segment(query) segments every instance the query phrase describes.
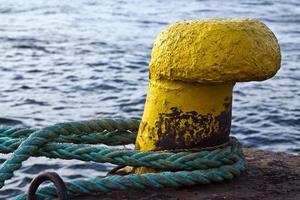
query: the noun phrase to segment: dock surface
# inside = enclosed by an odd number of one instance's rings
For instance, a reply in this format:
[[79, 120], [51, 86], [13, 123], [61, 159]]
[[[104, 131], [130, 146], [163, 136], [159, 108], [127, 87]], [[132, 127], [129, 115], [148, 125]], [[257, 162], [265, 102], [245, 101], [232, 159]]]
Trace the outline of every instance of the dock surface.
[[279, 199], [292, 200], [296, 200], [300, 199], [300, 155], [292, 155], [285, 153], [276, 153], [268, 151], [249, 149], [243, 149], [248, 163], [247, 171], [242, 174], [231, 181], [226, 181], [222, 183], [218, 183], [207, 185], [201, 185], [193, 187], [183, 188], [150, 189], [145, 191], [145, 190], [118, 191], [106, 194], [99, 194], [98, 196], [80, 197], [74, 198], [77, 200], [94, 200], [98, 199], [105, 200], [133, 200], [137, 199], [142, 200], [197, 200], [201, 199], [210, 200], [232, 199], [236, 200], [259, 199], [270, 199], [275, 200]]

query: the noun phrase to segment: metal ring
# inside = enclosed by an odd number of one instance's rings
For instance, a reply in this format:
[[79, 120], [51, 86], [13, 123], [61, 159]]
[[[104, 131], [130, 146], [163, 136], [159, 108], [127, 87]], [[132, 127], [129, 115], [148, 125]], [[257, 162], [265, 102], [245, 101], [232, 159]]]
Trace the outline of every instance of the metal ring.
[[27, 200], [36, 200], [35, 194], [40, 185], [44, 182], [49, 180], [49, 181], [53, 182], [57, 190], [56, 191], [57, 195], [59, 200], [68, 200], [67, 190], [65, 184], [61, 178], [57, 173], [53, 172], [47, 172], [42, 174], [41, 174], [34, 178], [29, 187], [28, 192]]

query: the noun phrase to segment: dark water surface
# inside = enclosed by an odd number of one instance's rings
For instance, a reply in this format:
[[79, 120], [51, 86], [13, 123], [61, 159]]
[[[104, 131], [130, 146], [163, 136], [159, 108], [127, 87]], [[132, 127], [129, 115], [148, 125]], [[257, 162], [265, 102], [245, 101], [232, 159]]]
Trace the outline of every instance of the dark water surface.
[[[58, 1], [46, 0], [8, 1], [0, 0], [0, 123], [6, 125], [17, 125], [33, 127], [40, 127], [64, 121], [84, 120], [99, 117], [141, 117], [146, 96], [148, 77], [148, 65], [152, 44], [157, 34], [167, 25], [178, 20], [214, 17], [247, 17], [260, 19], [272, 29], [278, 38], [282, 51], [282, 68], [276, 76], [268, 81], [237, 84], [234, 91], [233, 118], [232, 135], [236, 136], [248, 147], [296, 153], [300, 150], [300, 1], [296, 0], [278, 1], [248, 1], [237, 0], [223, 1], [166, 1], [159, 0], [149, 1], [96, 1], [86, 0]], [[111, 166], [73, 161], [50, 160], [43, 158], [34, 158], [25, 162], [23, 166], [0, 192], [0, 198], [5, 199], [25, 191], [29, 182], [37, 173], [48, 170], [55, 170], [66, 179], [104, 175]], [[0, 155], [0, 163], [7, 157]]]

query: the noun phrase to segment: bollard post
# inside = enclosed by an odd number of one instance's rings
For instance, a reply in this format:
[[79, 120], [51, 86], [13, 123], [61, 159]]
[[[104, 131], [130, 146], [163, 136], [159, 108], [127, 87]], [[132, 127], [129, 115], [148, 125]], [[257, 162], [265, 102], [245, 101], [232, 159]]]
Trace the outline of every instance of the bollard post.
[[[228, 142], [231, 126], [232, 90], [236, 82], [261, 81], [274, 76], [280, 67], [281, 58], [279, 45], [276, 38], [269, 28], [260, 21], [249, 19], [206, 19], [200, 20], [180, 21], [168, 27], [160, 33], [155, 42], [152, 50], [150, 66], [150, 81], [143, 115], [136, 141], [136, 149], [144, 151], [160, 151], [164, 150], [175, 151], [198, 150], [209, 148], [215, 148]], [[147, 168], [138, 168], [134, 170], [137, 174], [153, 171]]]

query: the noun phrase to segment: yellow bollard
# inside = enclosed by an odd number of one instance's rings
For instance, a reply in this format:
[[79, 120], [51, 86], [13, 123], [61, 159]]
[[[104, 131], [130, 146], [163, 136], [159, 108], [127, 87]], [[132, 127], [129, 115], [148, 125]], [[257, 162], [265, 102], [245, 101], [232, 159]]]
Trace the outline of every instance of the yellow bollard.
[[[267, 79], [275, 75], [280, 67], [281, 58], [279, 45], [276, 38], [269, 28], [260, 21], [249, 19], [206, 19], [202, 20], [180, 21], [170, 26], [160, 33], [153, 46], [150, 65], [150, 81], [142, 120], [136, 141], [136, 149], [144, 151], [158, 151], [162, 150], [179, 151], [190, 149], [197, 149], [212, 148], [228, 143], [231, 125], [232, 90], [235, 82], [258, 81]], [[153, 170], [144, 168], [137, 168], [134, 173], [145, 173]]]

